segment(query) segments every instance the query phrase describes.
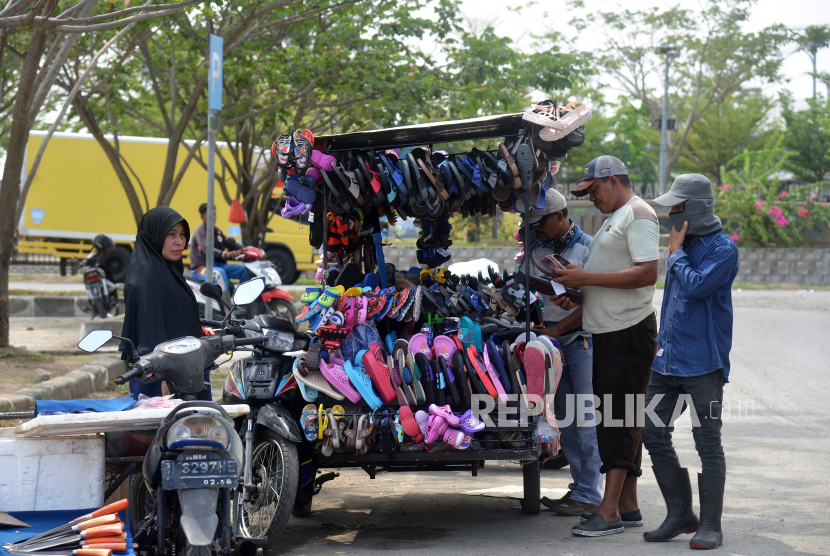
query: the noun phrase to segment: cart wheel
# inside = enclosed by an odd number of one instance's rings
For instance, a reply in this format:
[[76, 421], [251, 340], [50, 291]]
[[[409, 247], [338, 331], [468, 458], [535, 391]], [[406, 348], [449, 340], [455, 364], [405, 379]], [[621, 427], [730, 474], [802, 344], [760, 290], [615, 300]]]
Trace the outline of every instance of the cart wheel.
[[540, 466], [537, 460], [522, 462], [524, 496], [520, 503], [523, 514], [536, 515], [540, 513], [541, 504], [540, 501], [541, 496], [540, 491]]

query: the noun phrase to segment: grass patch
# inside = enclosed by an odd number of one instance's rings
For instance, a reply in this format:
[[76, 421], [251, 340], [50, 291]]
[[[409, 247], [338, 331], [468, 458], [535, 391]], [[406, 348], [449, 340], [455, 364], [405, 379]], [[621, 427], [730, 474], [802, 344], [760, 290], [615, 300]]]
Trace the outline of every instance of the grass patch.
[[34, 352], [26, 352], [25, 354], [27, 359], [31, 361], [47, 361], [51, 362], [54, 361], [54, 356], [47, 354], [40, 353]]
[[13, 351], [9, 350], [2, 350], [4, 351], [0, 351], [0, 359], [12, 357], [16, 356], [16, 355]]

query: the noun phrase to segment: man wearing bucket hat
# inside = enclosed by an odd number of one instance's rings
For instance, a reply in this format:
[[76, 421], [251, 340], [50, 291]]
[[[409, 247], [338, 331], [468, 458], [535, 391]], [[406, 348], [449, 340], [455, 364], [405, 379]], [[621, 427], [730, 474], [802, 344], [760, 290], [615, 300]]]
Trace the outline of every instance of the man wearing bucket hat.
[[[738, 247], [721, 232], [721, 222], [714, 212], [715, 199], [710, 181], [701, 174], [684, 174], [675, 179], [669, 192], [654, 201], [660, 205], [672, 207], [669, 216], [672, 221], [666, 279], [661, 315], [660, 346], [653, 364], [646, 404], [650, 406], [655, 396], [662, 396], [653, 409], [661, 424], [646, 418], [641, 436], [652, 460], [653, 470], [667, 505], [667, 516], [660, 528], [643, 534], [646, 541], [666, 541], [682, 533], [696, 533], [689, 543], [692, 548], [716, 548], [722, 544], [721, 519], [726, 468], [721, 439], [723, 387], [729, 376], [733, 318], [731, 288], [738, 270]], [[672, 417], [680, 395], [689, 396], [695, 446], [702, 461], [702, 473], [698, 474], [700, 522], [693, 512], [690, 478], [687, 469], [681, 467], [672, 443]]]
[[[561, 448], [568, 462], [573, 480], [566, 495], [558, 500], [543, 498], [542, 503], [558, 514], [576, 516], [588, 511], [594, 511], [602, 498], [600, 464], [595, 425], [577, 427], [578, 420], [574, 409], [588, 414], [587, 420], [593, 421], [592, 361], [593, 353], [591, 334], [582, 328], [582, 306], [565, 310], [548, 300], [544, 307], [545, 327], [541, 333], [559, 341], [565, 356], [565, 363], [554, 400], [554, 412], [559, 423]], [[529, 225], [538, 238], [531, 246], [524, 261], [530, 275], [550, 280], [533, 262], [533, 255], [559, 255], [573, 264], [584, 266], [588, 258], [588, 250], [592, 237], [586, 234], [568, 216], [567, 202], [564, 195], [550, 187], [545, 193], [543, 208], [531, 207], [528, 213]], [[571, 415], [568, 415], [568, 398], [588, 399], [586, 407], [577, 407], [574, 401], [570, 401]], [[523, 212], [523, 202], [519, 201], [518, 208]]]
[[[561, 276], [556, 281], [568, 287], [580, 287], [583, 298], [583, 326], [593, 337], [592, 389], [601, 402], [602, 415], [596, 424], [598, 448], [602, 464], [600, 471], [606, 475], [603, 499], [596, 511], [571, 530], [574, 535], [596, 537], [624, 532], [624, 526], [642, 526], [642, 518], [637, 499], [637, 479], [641, 474], [642, 444], [638, 422], [626, 418], [636, 397], [646, 395], [651, 374], [651, 367], [657, 347], [657, 324], [653, 299], [658, 270], [659, 227], [657, 217], [653, 209], [633, 192], [625, 165], [615, 157], [604, 154], [588, 163], [582, 182], [571, 192], [577, 196], [587, 196], [602, 213], [610, 214], [589, 245], [589, 257], [584, 269], [574, 264], [555, 272]], [[556, 303], [565, 309], [571, 304], [559, 298]]]

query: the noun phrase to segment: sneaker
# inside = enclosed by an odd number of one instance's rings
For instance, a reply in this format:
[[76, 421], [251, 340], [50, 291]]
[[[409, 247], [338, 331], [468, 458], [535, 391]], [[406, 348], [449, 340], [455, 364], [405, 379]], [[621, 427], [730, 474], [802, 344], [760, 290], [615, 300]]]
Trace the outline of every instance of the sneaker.
[[[642, 515], [639, 509], [628, 512], [621, 513], [620, 518], [625, 527], [643, 527], [643, 520]], [[580, 518], [580, 523], [584, 523], [594, 512], [584, 512]]]
[[558, 499], [552, 500], [548, 497], [544, 497], [540, 500], [542, 504], [549, 508], [554, 504], [558, 504], [569, 500], [571, 495], [571, 491], [568, 491], [564, 496]]
[[572, 499], [570, 499], [560, 503], [552, 504], [548, 507], [554, 512], [560, 515], [573, 516], [578, 516], [588, 512], [595, 512], [599, 505]]
[[605, 536], [624, 532], [624, 527], [620, 518], [610, 521], [606, 521], [599, 513], [593, 513], [585, 522], [572, 528], [572, 534], [576, 536], [595, 537]]

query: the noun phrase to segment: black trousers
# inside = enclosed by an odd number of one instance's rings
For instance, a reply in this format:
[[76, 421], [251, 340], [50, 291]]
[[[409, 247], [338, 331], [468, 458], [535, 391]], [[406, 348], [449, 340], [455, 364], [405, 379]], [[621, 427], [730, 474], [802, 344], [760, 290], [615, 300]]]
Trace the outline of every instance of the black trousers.
[[618, 331], [593, 335], [593, 393], [599, 398], [601, 418], [597, 416], [597, 441], [602, 464], [600, 471], [606, 474], [610, 469], [621, 468], [627, 469], [627, 476], [641, 477], [642, 443], [640, 427], [635, 425], [642, 422], [642, 409], [638, 414], [636, 399], [638, 395], [645, 399], [651, 376], [651, 368], [657, 348], [657, 318], [653, 313], [635, 325]]

